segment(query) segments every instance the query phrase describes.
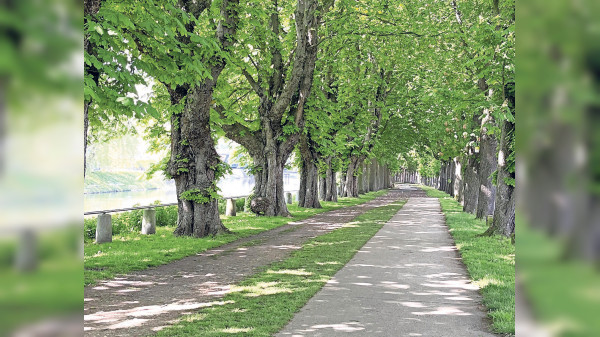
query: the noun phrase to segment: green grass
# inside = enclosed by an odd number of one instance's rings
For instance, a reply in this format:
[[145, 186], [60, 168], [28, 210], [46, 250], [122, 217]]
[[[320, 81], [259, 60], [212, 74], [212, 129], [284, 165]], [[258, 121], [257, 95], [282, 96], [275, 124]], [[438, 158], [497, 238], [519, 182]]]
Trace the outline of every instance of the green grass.
[[462, 211], [462, 206], [455, 200], [447, 194], [432, 188], [422, 186], [426, 191], [428, 196], [439, 198], [446, 221], [471, 278], [480, 288], [484, 304], [488, 309], [488, 315], [492, 321], [492, 328], [496, 333], [515, 334], [515, 247], [508, 238], [498, 236], [488, 237], [477, 236], [488, 228], [483, 220], [475, 219], [474, 215]]
[[224, 225], [233, 233], [198, 239], [189, 237], [175, 237], [172, 233], [176, 226], [157, 227], [156, 235], [142, 235], [138, 233], [123, 234], [114, 236], [112, 243], [97, 244], [90, 242], [86, 243], [84, 249], [84, 285], [94, 284], [97, 280], [113, 278], [117, 275], [164, 264], [246, 237], [268, 230], [282, 226], [290, 222], [305, 219], [316, 214], [344, 207], [353, 206], [373, 199], [387, 193], [387, 189], [376, 192], [371, 192], [356, 198], [340, 198], [338, 202], [321, 202], [323, 209], [309, 209], [301, 208], [296, 205], [288, 205], [289, 210], [293, 214], [293, 218], [283, 217], [259, 217], [246, 213], [240, 213], [235, 217], [222, 217]]
[[563, 242], [531, 228], [517, 218], [517, 238], [519, 250], [519, 276], [523, 284], [523, 289], [536, 317], [557, 332], [557, 336], [571, 337], [580, 336], [600, 336], [600, 321], [598, 317], [598, 309], [600, 305], [600, 277], [597, 266], [577, 260], [565, 261], [562, 257], [564, 250]]
[[212, 306], [196, 313], [184, 316], [178, 323], [159, 332], [157, 336], [269, 336], [279, 331], [308, 300], [325, 285], [328, 280], [352, 258], [355, 254], [403, 205], [404, 200], [389, 205], [376, 208], [366, 212], [358, 217], [350, 224], [309, 241], [300, 249], [292, 253], [291, 257], [283, 261], [271, 265], [260, 272], [246, 279], [236, 286], [224, 298], [214, 302]]

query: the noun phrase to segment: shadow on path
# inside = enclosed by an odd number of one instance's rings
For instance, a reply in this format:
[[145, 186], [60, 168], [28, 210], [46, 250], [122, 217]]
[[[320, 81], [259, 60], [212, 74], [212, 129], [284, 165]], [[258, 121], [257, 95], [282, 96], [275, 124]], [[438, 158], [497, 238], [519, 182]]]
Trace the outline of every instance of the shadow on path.
[[259, 268], [287, 258], [293, 250], [299, 249], [307, 240], [334, 230], [353, 220], [357, 216], [370, 209], [388, 204], [418, 191], [401, 187], [401, 189], [393, 189], [386, 195], [359, 205], [322, 213], [308, 219], [290, 223], [281, 227], [233, 242], [229, 244], [158, 267], [99, 282], [93, 286], [86, 287], [84, 291], [84, 336], [140, 336], [150, 334], [176, 322], [184, 314], [194, 313], [200, 308], [222, 305], [221, 297], [229, 291], [232, 285], [255, 273]]
[[353, 259], [334, 276], [322, 290], [315, 295], [277, 336], [345, 336], [349, 334], [359, 336], [478, 336], [496, 336], [488, 332], [488, 324], [477, 286], [471, 283], [446, 226], [437, 198], [410, 198], [400, 211], [355, 255]]

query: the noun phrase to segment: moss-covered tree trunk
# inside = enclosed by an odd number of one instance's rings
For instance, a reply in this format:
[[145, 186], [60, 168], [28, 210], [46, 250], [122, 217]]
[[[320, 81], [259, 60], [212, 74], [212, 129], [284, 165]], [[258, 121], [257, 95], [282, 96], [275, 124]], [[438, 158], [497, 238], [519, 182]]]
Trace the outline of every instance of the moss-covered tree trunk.
[[[210, 123], [210, 114], [213, 97], [213, 92], [220, 74], [225, 67], [225, 60], [219, 56], [215, 56], [206, 61], [211, 64], [209, 69], [211, 76], [198, 83], [191, 83], [180, 85], [173, 89], [167, 85], [173, 106], [185, 100], [185, 104], [182, 112], [173, 114], [171, 120], [171, 155], [167, 168], [167, 173], [172, 176], [175, 181], [178, 204], [178, 221], [174, 234], [199, 237], [216, 234], [227, 231], [219, 218], [216, 184], [217, 180], [222, 174], [221, 160], [215, 149]], [[221, 48], [226, 50], [231, 46], [238, 23], [238, 10], [239, 0], [223, 0], [220, 10], [222, 19], [217, 24], [215, 33]]]
[[[199, 237], [216, 234], [227, 231], [220, 220], [215, 188], [217, 173], [220, 166], [220, 158], [215, 149], [210, 128], [210, 106], [214, 84], [214, 80], [207, 80], [203, 83], [188, 90], [185, 105], [183, 112], [172, 116], [171, 146], [171, 156], [168, 167], [168, 171], [175, 181], [178, 204], [178, 221], [174, 234]], [[220, 71], [212, 73], [215, 81]], [[172, 97], [178, 93], [173, 92]]]

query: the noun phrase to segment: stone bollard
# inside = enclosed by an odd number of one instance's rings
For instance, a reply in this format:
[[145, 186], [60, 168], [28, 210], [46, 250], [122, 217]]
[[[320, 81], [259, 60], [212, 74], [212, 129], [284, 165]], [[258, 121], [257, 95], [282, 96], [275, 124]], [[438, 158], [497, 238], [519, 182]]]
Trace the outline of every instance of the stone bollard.
[[299, 191], [296, 191], [295, 196], [295, 202], [298, 203], [299, 203]]
[[226, 210], [225, 215], [228, 216], [236, 216], [236, 200], [234, 199], [227, 199], [226, 206]]
[[292, 204], [292, 196], [291, 192], [286, 192], [285, 196], [286, 198], [286, 203], [288, 204]]
[[147, 234], [147, 235], [156, 233], [156, 210], [154, 209], [144, 209], [143, 212], [142, 223], [141, 234]]
[[110, 214], [101, 214], [97, 216], [96, 239], [96, 243], [112, 242], [112, 222]]
[[19, 240], [16, 253], [15, 260], [15, 265], [17, 270], [23, 272], [27, 272], [32, 271], [36, 269], [38, 260], [37, 251], [37, 240], [36, 235], [32, 229], [23, 229], [19, 234]]

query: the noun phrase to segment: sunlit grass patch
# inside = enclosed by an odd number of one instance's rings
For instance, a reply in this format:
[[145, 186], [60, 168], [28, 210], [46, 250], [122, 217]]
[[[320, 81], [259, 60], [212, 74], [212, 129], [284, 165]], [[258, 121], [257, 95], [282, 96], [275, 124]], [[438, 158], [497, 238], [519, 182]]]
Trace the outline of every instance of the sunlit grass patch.
[[252, 328], [224, 328], [226, 329], [221, 329], [222, 332], [228, 334], [232, 334], [247, 333], [253, 331], [251, 330], [255, 330]]
[[308, 276], [313, 274], [302, 269], [297, 269], [299, 270], [279, 270], [275, 271], [271, 270], [268, 270], [267, 273], [276, 274], [284, 274], [295, 275], [299, 275]]
[[141, 270], [160, 265], [211, 249], [236, 240], [285, 225], [291, 222], [303, 220], [319, 213], [360, 204], [374, 199], [387, 193], [387, 190], [368, 193], [357, 198], [340, 198], [338, 202], [322, 202], [323, 209], [307, 209], [301, 208], [296, 205], [287, 205], [293, 217], [260, 217], [247, 213], [238, 213], [238, 217], [222, 217], [223, 224], [233, 233], [219, 235], [215, 237], [198, 238], [184, 237], [176, 237], [172, 234], [176, 225], [156, 227], [156, 235], [142, 235], [138, 233], [129, 233], [121, 235], [114, 235], [112, 243], [97, 244], [90, 242], [85, 243], [84, 252], [84, 285], [94, 284], [98, 280], [112, 278], [119, 274], [125, 274], [132, 271]]
[[474, 215], [462, 211], [462, 206], [447, 194], [438, 190], [428, 187], [423, 187], [426, 191], [428, 196], [439, 198], [451, 234], [466, 266], [473, 283], [479, 286], [483, 299], [484, 304], [488, 309], [488, 315], [492, 320], [492, 328], [495, 332], [511, 334], [515, 334], [515, 246], [511, 244], [510, 239], [498, 236], [488, 237], [482, 237], [478, 234], [484, 233], [487, 228], [484, 220], [476, 219]]
[[250, 277], [233, 287], [234, 291], [227, 294], [224, 299], [232, 303], [222, 306], [203, 309], [199, 313], [206, 315], [203, 320], [191, 322], [182, 321], [159, 332], [157, 336], [225, 336], [229, 335], [242, 336], [271, 336], [282, 328], [305, 303], [330, 280], [333, 275], [347, 263], [354, 255], [402, 206], [405, 202], [398, 202], [393, 204], [368, 211], [356, 218], [355, 226], [340, 228], [329, 233], [315, 238], [304, 244], [302, 248], [293, 252], [289, 258], [281, 262], [273, 264], [267, 269]]

